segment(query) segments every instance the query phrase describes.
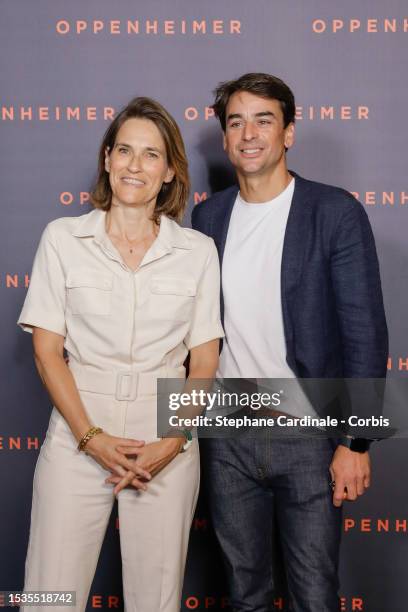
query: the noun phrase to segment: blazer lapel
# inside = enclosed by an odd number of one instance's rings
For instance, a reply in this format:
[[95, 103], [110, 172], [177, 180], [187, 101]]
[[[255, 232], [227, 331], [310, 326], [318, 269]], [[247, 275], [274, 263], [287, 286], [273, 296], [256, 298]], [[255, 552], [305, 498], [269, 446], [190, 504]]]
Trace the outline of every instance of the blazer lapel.
[[309, 181], [304, 179], [292, 172], [291, 173], [295, 178], [295, 188], [287, 223], [284, 240], [282, 256], [281, 271], [281, 295], [285, 337], [287, 346], [287, 360], [290, 366], [294, 369], [293, 349], [293, 328], [291, 316], [291, 304], [295, 296], [297, 285], [302, 273], [304, 257], [304, 250], [306, 242], [305, 235], [308, 227], [311, 208], [308, 204]]
[[238, 186], [234, 186], [229, 189], [222, 201], [215, 209], [212, 219], [211, 235], [215, 242], [219, 253], [220, 265], [222, 265], [222, 263], [225, 247], [230, 220], [233, 208], [238, 192]]
[[[222, 200], [215, 209], [211, 222], [212, 226], [210, 232], [210, 234], [213, 238], [218, 251], [221, 271], [222, 269], [222, 263], [230, 220], [233, 208], [238, 192], [238, 187], [233, 185], [227, 192]], [[221, 281], [220, 304], [221, 320], [224, 325], [224, 302], [222, 286], [222, 279]]]

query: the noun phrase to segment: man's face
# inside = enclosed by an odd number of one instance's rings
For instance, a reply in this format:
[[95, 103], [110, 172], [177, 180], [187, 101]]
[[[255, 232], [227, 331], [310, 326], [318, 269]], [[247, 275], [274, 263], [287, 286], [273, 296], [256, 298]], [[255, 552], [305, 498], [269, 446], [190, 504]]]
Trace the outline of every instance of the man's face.
[[224, 136], [224, 148], [237, 172], [240, 176], [264, 176], [271, 175], [281, 163], [286, 167], [285, 154], [285, 147], [290, 149], [294, 140], [294, 123], [289, 124], [285, 129], [282, 110], [277, 100], [264, 98], [245, 91], [235, 92], [230, 98], [226, 110], [226, 130]]

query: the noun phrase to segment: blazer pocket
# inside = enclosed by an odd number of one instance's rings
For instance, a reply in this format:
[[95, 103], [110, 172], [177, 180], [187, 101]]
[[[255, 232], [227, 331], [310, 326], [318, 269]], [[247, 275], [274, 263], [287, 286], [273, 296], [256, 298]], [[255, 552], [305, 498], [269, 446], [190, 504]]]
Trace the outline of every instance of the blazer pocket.
[[112, 275], [97, 273], [90, 271], [75, 271], [68, 274], [66, 281], [67, 303], [69, 312], [74, 315], [108, 315], [111, 311], [111, 301], [113, 285], [113, 280]]
[[196, 284], [194, 279], [182, 277], [165, 277], [153, 276], [150, 285], [150, 291], [148, 309], [148, 314], [151, 318], [184, 321], [189, 321], [192, 315], [192, 311], [196, 292]]

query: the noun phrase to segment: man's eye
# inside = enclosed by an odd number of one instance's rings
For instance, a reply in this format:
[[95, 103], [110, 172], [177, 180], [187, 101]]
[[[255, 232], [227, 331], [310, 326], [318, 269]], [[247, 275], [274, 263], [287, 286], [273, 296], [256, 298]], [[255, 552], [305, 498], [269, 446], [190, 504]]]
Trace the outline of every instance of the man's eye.
[[260, 121], [259, 119], [259, 124], [262, 125], [269, 125], [271, 123], [270, 120], [265, 119], [261, 119]]
[[238, 121], [230, 123], [230, 127], [232, 128], [236, 128], [240, 126], [241, 124], [241, 122]]

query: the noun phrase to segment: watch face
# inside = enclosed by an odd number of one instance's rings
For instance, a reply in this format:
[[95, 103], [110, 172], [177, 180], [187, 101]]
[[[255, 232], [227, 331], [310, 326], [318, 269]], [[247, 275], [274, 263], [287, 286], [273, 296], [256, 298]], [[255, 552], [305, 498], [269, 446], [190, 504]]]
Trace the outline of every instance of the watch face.
[[370, 445], [371, 441], [364, 438], [358, 438], [342, 437], [340, 443], [340, 444], [347, 447], [354, 452], [358, 452], [363, 453], [369, 450]]
[[349, 448], [354, 451], [357, 452], [363, 453], [367, 451], [368, 450], [370, 445], [370, 441], [363, 438], [356, 438], [352, 440], [351, 439]]

